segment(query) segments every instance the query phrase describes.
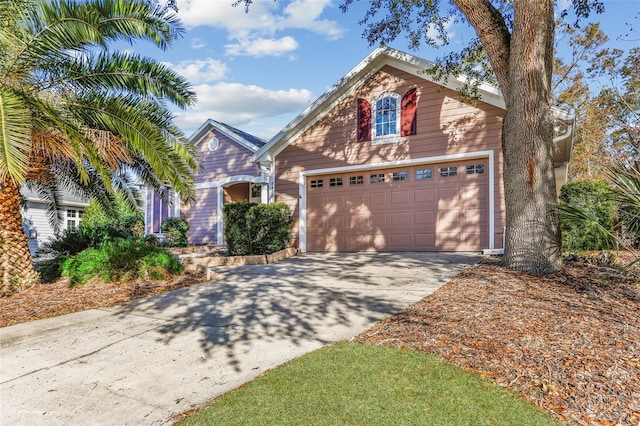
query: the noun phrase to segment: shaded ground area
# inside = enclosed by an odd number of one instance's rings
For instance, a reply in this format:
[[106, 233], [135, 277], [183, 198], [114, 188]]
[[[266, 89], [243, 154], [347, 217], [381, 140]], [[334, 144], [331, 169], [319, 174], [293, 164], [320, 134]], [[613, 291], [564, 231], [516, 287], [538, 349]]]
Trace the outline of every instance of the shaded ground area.
[[440, 354], [448, 361], [481, 375], [529, 400], [563, 420], [573, 420], [585, 425], [639, 425], [640, 418], [640, 267], [630, 271], [598, 264], [597, 259], [581, 257], [565, 263], [563, 272], [543, 277], [507, 270], [497, 261], [485, 260], [482, 264], [466, 270], [437, 291], [401, 313], [381, 322], [354, 340], [372, 344], [407, 348]]

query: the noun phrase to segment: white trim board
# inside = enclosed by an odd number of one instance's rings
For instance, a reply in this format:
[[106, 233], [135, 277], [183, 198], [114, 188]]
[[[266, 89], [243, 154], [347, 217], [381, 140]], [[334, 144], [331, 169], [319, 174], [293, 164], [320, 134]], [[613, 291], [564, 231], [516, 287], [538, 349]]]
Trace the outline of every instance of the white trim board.
[[319, 175], [358, 171], [397, 167], [400, 166], [410, 166], [422, 164], [428, 164], [458, 160], [465, 160], [481, 158], [488, 158], [489, 198], [489, 250], [495, 249], [495, 164], [494, 166], [495, 152], [492, 150], [474, 152], [427, 157], [405, 160], [393, 161], [358, 165], [300, 171], [299, 176], [299, 228], [298, 230], [299, 248], [301, 252], [307, 252], [307, 190], [306, 185], [307, 177]]

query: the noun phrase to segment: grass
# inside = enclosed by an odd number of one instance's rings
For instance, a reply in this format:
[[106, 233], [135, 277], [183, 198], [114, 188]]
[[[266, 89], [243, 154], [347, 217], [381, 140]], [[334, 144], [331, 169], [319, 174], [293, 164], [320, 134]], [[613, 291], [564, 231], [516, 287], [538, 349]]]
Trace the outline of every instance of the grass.
[[340, 343], [309, 354], [282, 366], [232, 392], [217, 399], [212, 405], [181, 422], [180, 426], [193, 425], [455, 425], [539, 425], [562, 424], [549, 415], [493, 384], [425, 353], [350, 343]]

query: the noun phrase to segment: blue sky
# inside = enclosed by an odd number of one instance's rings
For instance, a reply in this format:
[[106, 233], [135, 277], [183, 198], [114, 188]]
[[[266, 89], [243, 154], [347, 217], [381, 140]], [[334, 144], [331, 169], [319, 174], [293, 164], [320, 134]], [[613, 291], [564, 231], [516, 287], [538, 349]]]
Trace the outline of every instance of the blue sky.
[[[247, 14], [242, 7], [231, 7], [232, 0], [178, 0], [179, 16], [187, 29], [182, 39], [175, 42], [172, 48], [164, 52], [148, 49], [143, 44], [132, 49], [167, 63], [191, 82], [198, 96], [198, 103], [193, 109], [176, 112], [176, 123], [189, 136], [208, 118], [227, 123], [268, 140], [373, 50], [362, 37], [362, 27], [357, 23], [364, 15], [368, 2], [364, 1], [356, 2], [345, 15], [338, 8], [340, 0], [255, 0]], [[639, 43], [637, 28], [640, 24], [640, 0], [605, 0], [605, 14], [592, 16], [591, 21], [599, 22], [610, 38], [610, 45], [627, 50]], [[447, 49], [458, 49], [470, 40], [470, 29], [461, 24], [448, 26], [447, 30], [452, 40]], [[417, 51], [408, 50], [408, 41], [400, 37], [392, 47], [432, 60], [448, 51], [424, 47]], [[636, 26], [635, 37], [623, 38], [628, 29], [625, 23], [632, 23]], [[569, 0], [559, 0], [559, 8]]]

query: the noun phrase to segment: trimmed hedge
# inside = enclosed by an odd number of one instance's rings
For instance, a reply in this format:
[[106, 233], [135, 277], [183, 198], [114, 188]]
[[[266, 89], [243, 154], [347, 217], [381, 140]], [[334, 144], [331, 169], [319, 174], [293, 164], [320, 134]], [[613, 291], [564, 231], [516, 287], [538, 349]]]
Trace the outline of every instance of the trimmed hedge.
[[[576, 181], [564, 185], [561, 189], [560, 200], [562, 204], [581, 209], [597, 218], [598, 223], [608, 230], [612, 230], [616, 208], [616, 204], [611, 198], [611, 185], [605, 181]], [[578, 223], [571, 221], [563, 221], [562, 226], [563, 249], [570, 251], [599, 250], [612, 248], [611, 243], [594, 230], [589, 228], [586, 223]]]
[[175, 217], [170, 217], [161, 224], [161, 230], [165, 237], [163, 245], [171, 247], [185, 247], [188, 245], [187, 232], [190, 227], [187, 221], [181, 218]]
[[229, 254], [234, 256], [270, 254], [287, 248], [291, 241], [292, 214], [289, 206], [283, 203], [260, 204], [243, 201], [224, 205], [223, 210], [225, 237]]

